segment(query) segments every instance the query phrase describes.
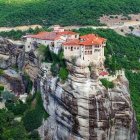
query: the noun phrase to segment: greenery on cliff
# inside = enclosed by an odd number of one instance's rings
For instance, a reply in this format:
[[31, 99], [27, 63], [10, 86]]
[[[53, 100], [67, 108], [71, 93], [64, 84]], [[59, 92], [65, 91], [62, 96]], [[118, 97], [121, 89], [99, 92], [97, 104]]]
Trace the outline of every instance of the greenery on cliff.
[[130, 85], [129, 85], [130, 87], [131, 97], [135, 111], [136, 111], [137, 122], [139, 123], [137, 123], [138, 127], [138, 140], [140, 140], [140, 103], [139, 105], [140, 97], [140, 72], [136, 73], [134, 73], [130, 71], [126, 71], [126, 77], [128, 78]]
[[48, 115], [44, 109], [42, 100], [41, 95], [39, 92], [37, 92], [33, 95], [29, 95], [27, 99], [27, 103], [23, 103], [22, 101], [18, 100], [17, 99], [14, 95], [12, 97], [10, 92], [1, 90], [1, 97], [4, 92], [5, 97], [2, 98], [6, 101], [5, 103], [6, 109], [0, 109], [0, 139], [3, 140], [8, 140], [12, 139], [17, 140], [40, 140], [40, 137], [36, 129], [41, 126], [43, 119], [45, 120], [48, 116]]
[[55, 52], [50, 51], [49, 47], [48, 46], [40, 45], [38, 49], [38, 51], [40, 55], [40, 57], [43, 59], [41, 60], [48, 63], [52, 63], [51, 67], [51, 71], [53, 76], [58, 76], [62, 82], [66, 82], [65, 81], [67, 78], [69, 73], [67, 69], [66, 63], [63, 56], [64, 56], [63, 54], [63, 50], [61, 49], [58, 54], [53, 53]]
[[22, 123], [18, 122], [19, 121], [14, 120], [14, 116], [15, 117], [13, 113], [9, 111], [5, 110], [0, 110], [0, 139], [3, 140], [13, 140], [11, 139], [18, 140], [28, 140], [27, 133]]
[[40, 24], [49, 25], [53, 24], [70, 25], [85, 25], [90, 24], [99, 25], [99, 20], [98, 22], [99, 17], [103, 15], [104, 14], [126, 14], [124, 15], [131, 13], [140, 13], [140, 1], [138, 0], [100, 0], [102, 1], [96, 0], [44, 0], [0, 0], [0, 26], [12, 26], [34, 24]]

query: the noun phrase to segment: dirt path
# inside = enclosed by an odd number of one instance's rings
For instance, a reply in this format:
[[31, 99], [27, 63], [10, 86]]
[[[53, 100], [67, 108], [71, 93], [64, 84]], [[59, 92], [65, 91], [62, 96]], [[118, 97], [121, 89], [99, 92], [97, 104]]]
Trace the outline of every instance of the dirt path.
[[0, 32], [4, 31], [7, 32], [11, 31], [12, 30], [16, 30], [14, 31], [18, 30], [25, 31], [29, 29], [30, 28], [35, 29], [36, 27], [41, 28], [43, 27], [40, 25], [27, 25], [29, 26], [24, 26], [10, 27], [0, 27]]
[[100, 29], [113, 29], [127, 27], [132, 26], [136, 26], [140, 25], [140, 21], [127, 21], [129, 22], [125, 22], [117, 25], [103, 26], [65, 26], [64, 28], [68, 30], [77, 29], [83, 28], [87, 28]]
[[[127, 21], [129, 22], [120, 23], [122, 24], [104, 26], [65, 26], [64, 28], [67, 30], [78, 29], [82, 28], [86, 28], [101, 29], [116, 29], [132, 26], [138, 26], [140, 25], [140, 21]], [[41, 28], [43, 27], [40, 25], [27, 25], [29, 26], [24, 26], [10, 27], [0, 27], [0, 32], [4, 31], [7, 32], [11, 31], [12, 30], [20, 30], [24, 31], [29, 29], [30, 28], [35, 29], [36, 27]], [[54, 26], [49, 27], [51, 28]]]

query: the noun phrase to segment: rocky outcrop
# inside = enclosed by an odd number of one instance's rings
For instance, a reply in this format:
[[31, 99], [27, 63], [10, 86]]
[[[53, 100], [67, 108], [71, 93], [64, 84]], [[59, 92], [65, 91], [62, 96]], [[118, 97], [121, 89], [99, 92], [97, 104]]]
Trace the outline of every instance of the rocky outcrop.
[[20, 67], [18, 68], [22, 68], [24, 64], [23, 65], [24, 59], [24, 47], [22, 45], [20, 46], [15, 45], [7, 39], [0, 37], [0, 68], [3, 69], [8, 69], [6, 68], [16, 65]]
[[22, 78], [16, 71], [9, 69], [5, 70], [4, 70], [2, 75], [0, 75], [0, 84], [4, 85], [5, 89], [9, 91], [11, 91], [17, 95], [23, 94], [25, 92], [25, 88]]
[[22, 69], [24, 65], [24, 56], [25, 58], [24, 46], [22, 44], [18, 45], [13, 44], [13, 42], [7, 39], [0, 37], [0, 67], [1, 71], [3, 71], [1, 75], [0, 73], [0, 84], [4, 85], [5, 89], [11, 91], [17, 95], [22, 94], [25, 92], [25, 86], [22, 79]]
[[44, 102], [44, 106], [46, 110], [50, 115], [47, 121], [44, 122], [42, 128], [41, 126], [39, 130], [43, 140], [136, 140], [136, 122], [135, 117], [130, 98], [129, 91], [129, 85], [127, 80], [124, 76], [120, 76], [114, 81], [115, 85], [115, 88], [107, 90], [101, 83], [98, 75], [95, 68], [92, 68], [92, 71], [89, 71], [88, 64], [82, 64], [82, 62], [78, 62], [74, 65], [69, 62], [67, 64], [70, 74], [68, 80], [63, 85], [57, 77], [53, 77], [45, 72], [45, 74], [41, 76], [40, 87], [41, 85], [41, 91]]

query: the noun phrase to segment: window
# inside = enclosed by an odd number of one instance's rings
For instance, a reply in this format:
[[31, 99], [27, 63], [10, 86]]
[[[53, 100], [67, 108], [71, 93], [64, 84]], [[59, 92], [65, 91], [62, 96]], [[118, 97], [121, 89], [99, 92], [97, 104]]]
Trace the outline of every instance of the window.
[[71, 47], [71, 51], [73, 51], [73, 47]]
[[64, 48], [67, 49], [67, 47]]
[[101, 50], [99, 49], [95, 49], [94, 52], [99, 52]]
[[99, 45], [95, 45], [95, 48], [99, 48]]
[[77, 47], [77, 51], [79, 48], [80, 47]]
[[92, 48], [92, 46], [86, 46], [85, 49], [87, 50], [91, 50]]

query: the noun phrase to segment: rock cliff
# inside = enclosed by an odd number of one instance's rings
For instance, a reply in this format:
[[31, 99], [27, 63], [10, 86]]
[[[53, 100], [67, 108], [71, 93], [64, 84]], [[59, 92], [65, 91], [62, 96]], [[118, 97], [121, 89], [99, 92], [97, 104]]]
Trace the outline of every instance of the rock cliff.
[[67, 62], [68, 70], [69, 68], [70, 74], [68, 80], [63, 85], [60, 80], [56, 77], [52, 77], [48, 72], [44, 72], [41, 78], [40, 85], [45, 108], [50, 115], [47, 121], [44, 122], [42, 127], [40, 127], [40, 132], [42, 139], [49, 140], [136, 140], [136, 122], [135, 117], [130, 98], [129, 91], [129, 84], [126, 78], [120, 75], [114, 82], [116, 86], [112, 89], [106, 89], [101, 83], [99, 79], [98, 73], [96, 72], [96, 68], [92, 67], [91, 71], [89, 71], [88, 64], [82, 64], [82, 62], [78, 62], [75, 64], [70, 63], [72, 62]]
[[4, 85], [5, 89], [14, 92], [16, 94], [23, 94], [25, 91], [25, 87], [22, 78], [22, 68], [24, 65], [24, 46], [22, 45], [17, 45], [13, 44], [10, 40], [0, 37], [0, 70], [3, 72], [0, 75], [0, 84]]

